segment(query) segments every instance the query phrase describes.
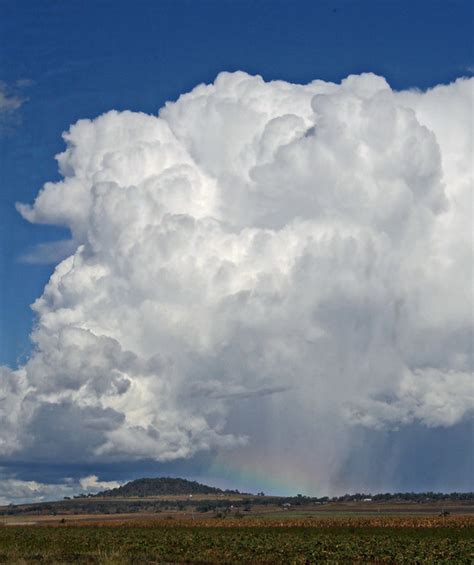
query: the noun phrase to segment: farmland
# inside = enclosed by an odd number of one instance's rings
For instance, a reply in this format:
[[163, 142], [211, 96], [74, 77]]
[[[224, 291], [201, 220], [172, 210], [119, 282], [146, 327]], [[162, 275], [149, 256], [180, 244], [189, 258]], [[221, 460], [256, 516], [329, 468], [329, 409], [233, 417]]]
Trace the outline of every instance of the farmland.
[[[159, 494], [162, 484], [157, 482], [152, 495], [148, 495], [153, 485], [147, 480], [123, 489], [65, 500], [0, 507], [0, 563], [98, 563], [120, 564], [169, 563], [322, 563], [472, 563], [474, 554], [474, 502], [472, 493], [441, 495], [433, 493], [399, 495], [348, 495], [341, 497], [316, 499], [304, 496], [282, 497], [246, 494], [235, 491], [209, 491], [201, 485], [191, 484], [192, 493]], [[188, 488], [188, 484], [176, 483], [174, 492]]]
[[33, 526], [7, 524], [0, 528], [0, 562], [5, 563], [244, 563], [315, 563], [320, 562], [343, 563], [471, 563], [474, 550], [474, 518], [465, 515], [447, 516], [332, 516], [328, 515], [323, 517], [289, 518], [266, 517], [220, 518], [194, 520], [187, 518], [144, 519], [131, 521], [123, 518], [112, 523], [102, 522], [95, 517], [79, 521], [49, 525], [39, 522]]

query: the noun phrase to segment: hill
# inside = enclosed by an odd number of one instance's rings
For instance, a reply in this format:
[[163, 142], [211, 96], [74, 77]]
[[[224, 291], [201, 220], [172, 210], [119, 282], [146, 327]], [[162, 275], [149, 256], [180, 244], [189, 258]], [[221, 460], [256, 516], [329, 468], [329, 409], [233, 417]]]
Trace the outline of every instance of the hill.
[[234, 493], [239, 491], [224, 491], [221, 489], [202, 484], [197, 482], [179, 478], [162, 477], [160, 478], [144, 478], [131, 481], [119, 487], [101, 492], [95, 495], [101, 497], [143, 497], [167, 495], [213, 494]]

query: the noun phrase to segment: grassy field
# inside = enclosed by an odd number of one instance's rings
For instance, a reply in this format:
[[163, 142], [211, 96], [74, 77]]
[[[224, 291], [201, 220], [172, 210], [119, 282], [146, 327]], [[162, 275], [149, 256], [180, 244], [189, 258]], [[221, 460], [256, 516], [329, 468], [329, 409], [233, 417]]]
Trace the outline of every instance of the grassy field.
[[265, 518], [188, 520], [182, 519], [124, 522], [113, 525], [96, 521], [87, 525], [66, 525], [6, 526], [0, 527], [0, 562], [5, 563], [198, 563], [396, 563], [469, 564], [474, 560], [474, 519], [468, 516], [436, 517], [345, 517], [269, 519]]

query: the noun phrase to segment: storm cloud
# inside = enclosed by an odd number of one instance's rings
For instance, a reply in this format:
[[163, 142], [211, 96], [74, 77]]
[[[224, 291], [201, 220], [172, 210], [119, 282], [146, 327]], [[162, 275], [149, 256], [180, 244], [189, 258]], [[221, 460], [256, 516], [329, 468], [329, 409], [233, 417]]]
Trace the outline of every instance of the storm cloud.
[[425, 91], [393, 91], [383, 77], [367, 74], [349, 76], [339, 84], [320, 81], [299, 85], [238, 73], [221, 73], [212, 85], [200, 85], [154, 115], [111, 111], [92, 120], [80, 120], [63, 135], [67, 149], [56, 157], [63, 180], [46, 183], [32, 205], [18, 204], [18, 210], [28, 222], [69, 227], [72, 241], [60, 245], [71, 252], [56, 267], [41, 297], [32, 305], [37, 317], [32, 333], [33, 351], [25, 365], [0, 372], [0, 454], [4, 457], [41, 457], [64, 461], [177, 460], [208, 451], [251, 452], [254, 444], [270, 462], [291, 451], [294, 463], [323, 479], [327, 490], [360, 429], [397, 430], [406, 426], [449, 427], [470, 419], [474, 405], [472, 378], [472, 79], [463, 79]]

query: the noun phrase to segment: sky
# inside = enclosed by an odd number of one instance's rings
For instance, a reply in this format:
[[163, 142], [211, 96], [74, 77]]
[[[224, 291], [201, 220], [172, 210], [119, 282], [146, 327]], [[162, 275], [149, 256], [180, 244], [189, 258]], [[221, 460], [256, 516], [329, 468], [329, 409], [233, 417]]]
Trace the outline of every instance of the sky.
[[[183, 475], [235, 488], [283, 493], [327, 494], [355, 490], [472, 490], [472, 316], [466, 302], [472, 304], [471, 167], [472, 74], [474, 68], [471, 1], [360, 2], [184, 2], [4, 2], [0, 3], [0, 287], [0, 351], [3, 430], [0, 441], [0, 500], [27, 499], [80, 489], [149, 474]], [[45, 182], [44, 199], [31, 206]]]

